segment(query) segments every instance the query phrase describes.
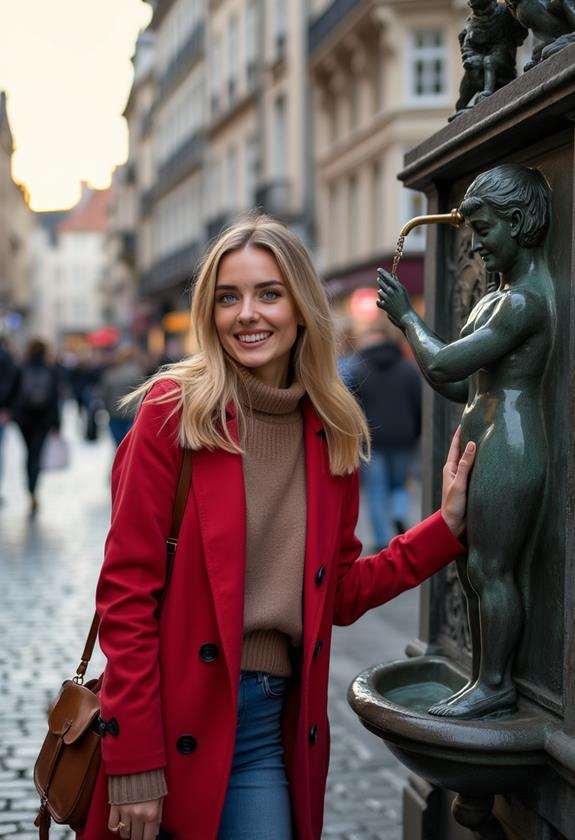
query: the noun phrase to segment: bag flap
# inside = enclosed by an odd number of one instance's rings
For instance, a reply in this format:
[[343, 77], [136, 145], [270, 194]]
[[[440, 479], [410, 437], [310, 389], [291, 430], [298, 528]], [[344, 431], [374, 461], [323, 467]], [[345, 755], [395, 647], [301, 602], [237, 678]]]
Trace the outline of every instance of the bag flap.
[[65, 744], [70, 744], [77, 740], [90, 726], [99, 713], [100, 709], [99, 698], [89, 688], [67, 680], [62, 686], [61, 690], [49, 712], [48, 721], [49, 730], [58, 737], [62, 737]]

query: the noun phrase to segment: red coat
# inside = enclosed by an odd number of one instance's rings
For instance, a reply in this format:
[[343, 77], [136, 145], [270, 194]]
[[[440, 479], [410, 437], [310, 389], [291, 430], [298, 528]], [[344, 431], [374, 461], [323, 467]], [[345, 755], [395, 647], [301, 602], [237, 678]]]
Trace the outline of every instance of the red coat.
[[[113, 472], [113, 516], [97, 593], [97, 607], [101, 618], [100, 642], [108, 661], [101, 696], [103, 719], [118, 721], [118, 735], [107, 733], [102, 742], [103, 767], [82, 840], [102, 840], [118, 836], [107, 832], [108, 805], [105, 774], [128, 774], [165, 766], [169, 792], [164, 804], [163, 826], [179, 840], [216, 840], [233, 755], [242, 639], [245, 544], [245, 499], [241, 456], [220, 451], [197, 451], [192, 456], [192, 485], [182, 525], [173, 574], [157, 630], [154, 593], [162, 588], [165, 569], [165, 538], [169, 532], [176, 486], [182, 454], [175, 442], [178, 416], [166, 420], [170, 407], [144, 402], [132, 430], [119, 449]], [[463, 551], [438, 513], [393, 542], [384, 552], [358, 560], [361, 544], [354, 535], [359, 500], [357, 475], [332, 477], [329, 472], [327, 447], [321, 423], [308, 400], [303, 401], [307, 491], [307, 522], [303, 600], [303, 645], [298, 673], [293, 676], [285, 710], [284, 735], [287, 766], [298, 840], [320, 840], [329, 756], [327, 697], [330, 642], [333, 623], [345, 625], [428, 577]], [[217, 658], [202, 657], [203, 645], [217, 645]], [[227, 412], [231, 433], [237, 435], [235, 412]], [[168, 389], [163, 383], [154, 388], [155, 395]]]

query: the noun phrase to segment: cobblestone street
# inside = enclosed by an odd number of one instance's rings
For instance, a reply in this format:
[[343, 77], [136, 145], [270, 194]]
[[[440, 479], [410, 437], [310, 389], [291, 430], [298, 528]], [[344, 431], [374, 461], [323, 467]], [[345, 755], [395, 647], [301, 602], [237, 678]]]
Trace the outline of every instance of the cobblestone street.
[[[0, 766], [0, 837], [27, 840], [38, 837], [33, 825], [38, 803], [32, 779], [32, 766], [46, 729], [46, 709], [60, 682], [74, 673], [93, 612], [94, 588], [101, 561], [103, 543], [109, 517], [108, 482], [113, 452], [105, 429], [96, 443], [86, 443], [79, 437], [77, 417], [72, 406], [67, 406], [64, 431], [72, 446], [72, 465], [65, 471], [43, 474], [40, 480], [38, 515], [30, 520], [24, 482], [23, 451], [17, 431], [10, 426], [5, 439], [0, 515]], [[346, 703], [346, 690], [355, 673], [376, 662], [402, 656], [406, 642], [416, 634], [418, 593], [411, 592], [361, 619], [353, 628], [335, 628], [330, 691], [330, 715], [332, 726], [332, 751], [324, 832], [324, 840], [401, 840], [401, 789], [406, 773], [378, 739], [363, 729]], [[91, 676], [97, 675], [104, 664], [99, 653], [88, 670]], [[70, 833], [54, 825], [50, 836], [55, 840], [72, 837]], [[365, 526], [360, 522], [360, 533], [365, 533]]]

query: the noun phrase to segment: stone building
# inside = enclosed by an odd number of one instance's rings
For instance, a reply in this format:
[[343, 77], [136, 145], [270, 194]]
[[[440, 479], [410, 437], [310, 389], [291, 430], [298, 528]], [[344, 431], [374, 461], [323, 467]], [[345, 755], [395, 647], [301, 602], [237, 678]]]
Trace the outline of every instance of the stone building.
[[[173, 0], [156, 0], [152, 21], [139, 39], [135, 57], [135, 78], [126, 109], [130, 138], [129, 172], [133, 178], [134, 208], [134, 273], [140, 299], [137, 322], [148, 319], [149, 341], [159, 353], [170, 339], [180, 353], [186, 349], [190, 283], [207, 243], [238, 215], [258, 208], [290, 223], [315, 252], [319, 268], [337, 299], [368, 283], [373, 289], [374, 265], [388, 264], [401, 223], [423, 209], [420, 196], [404, 191], [396, 180], [405, 151], [443, 125], [456, 100], [459, 64], [457, 35], [467, 8], [465, 0]], [[421, 292], [423, 233], [410, 237], [402, 275], [412, 291]]]
[[[397, 179], [406, 152], [444, 125], [456, 102], [460, 71], [458, 37], [468, 6], [459, 0], [317, 0], [312, 5], [312, 18], [309, 31], [309, 66], [313, 93], [314, 167], [316, 188], [317, 258], [323, 275], [336, 298], [368, 284], [373, 290], [376, 266], [390, 267], [399, 230], [406, 220], [425, 211], [421, 194], [404, 189]], [[425, 246], [425, 228], [418, 228], [408, 237], [400, 275], [412, 293], [420, 295], [423, 290], [423, 250]]]
[[6, 94], [0, 91], [0, 333], [9, 336], [12, 342], [21, 349], [29, 328], [30, 309], [32, 301], [30, 252], [29, 245], [31, 234], [34, 228], [34, 217], [28, 206], [26, 194], [22, 187], [15, 183], [11, 174], [11, 162], [14, 146], [6, 108]]

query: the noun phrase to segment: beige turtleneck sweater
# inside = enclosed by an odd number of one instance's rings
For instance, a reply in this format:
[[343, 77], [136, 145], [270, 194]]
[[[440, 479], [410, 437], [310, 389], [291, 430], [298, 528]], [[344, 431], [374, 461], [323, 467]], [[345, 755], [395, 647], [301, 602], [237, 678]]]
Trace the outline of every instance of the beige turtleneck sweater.
[[[291, 675], [290, 646], [299, 646], [302, 635], [302, 600], [305, 542], [306, 500], [303, 422], [299, 403], [304, 394], [304, 388], [296, 382], [286, 389], [277, 389], [260, 382], [246, 369], [234, 363], [240, 385], [240, 401], [246, 417], [245, 426], [239, 431], [242, 448], [246, 504], [246, 554], [244, 612], [244, 637], [241, 666], [243, 670], [263, 671], [279, 676]], [[109, 801], [113, 804], [147, 801], [167, 794], [164, 770], [160, 769], [123, 776], [110, 776], [108, 780]]]

